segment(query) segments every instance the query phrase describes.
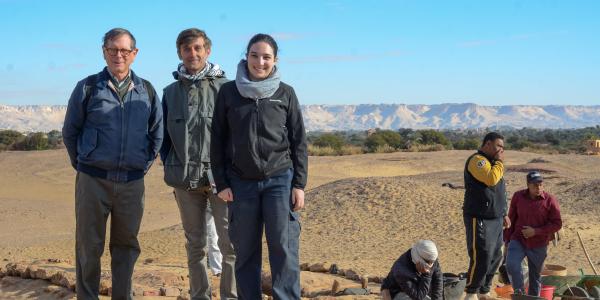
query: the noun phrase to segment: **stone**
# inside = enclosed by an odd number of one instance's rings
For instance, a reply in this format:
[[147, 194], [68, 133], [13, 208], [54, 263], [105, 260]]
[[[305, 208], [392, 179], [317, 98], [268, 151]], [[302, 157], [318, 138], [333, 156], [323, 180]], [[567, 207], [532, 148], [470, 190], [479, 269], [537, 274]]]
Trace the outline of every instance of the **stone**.
[[334, 279], [331, 290], [331, 295], [334, 296], [340, 291], [340, 285], [339, 281], [335, 280]]
[[60, 287], [60, 283], [63, 278], [65, 275], [65, 273], [61, 271], [56, 273], [49, 278], [49, 280], [52, 284], [59, 285]]
[[109, 295], [109, 290], [112, 291], [112, 282], [109, 280], [105, 279], [101, 279], [100, 282], [99, 289], [99, 293], [102, 295]]
[[385, 277], [381, 276], [376, 276], [370, 275], [372, 276], [368, 276], [368, 281], [371, 282], [380, 284], [384, 282]]
[[27, 267], [25, 264], [19, 263], [10, 263], [6, 265], [7, 272], [6, 273], [7, 277], [8, 276], [20, 277], [22, 273], [24, 273]]
[[132, 290], [133, 290], [133, 295], [136, 296], [143, 296], [143, 288], [139, 286], [135, 286], [135, 284]]
[[344, 273], [345, 278], [352, 280], [358, 280], [360, 279], [360, 275], [359, 277], [358, 273], [351, 269], [347, 269], [349, 270], [345, 270], [345, 275]]
[[36, 279], [36, 271], [37, 271], [39, 267], [36, 265], [31, 265], [27, 267], [26, 271], [31, 279]]
[[303, 271], [309, 271], [310, 264], [308, 263], [302, 263], [300, 266], [300, 270]]
[[368, 276], [361, 276], [360, 279], [361, 283], [361, 287], [364, 289], [366, 289], [368, 286]]
[[60, 259], [54, 258], [51, 258], [47, 259], [47, 262], [52, 263], [62, 263], [71, 264], [71, 261], [68, 259]]
[[54, 285], [50, 285], [44, 288], [44, 292], [49, 293], [56, 293], [60, 291], [61, 289], [61, 287]]
[[272, 278], [270, 273], [263, 271], [261, 273], [261, 289], [264, 294], [268, 295], [272, 295]]
[[152, 289], [150, 290], [146, 290], [143, 292], [143, 296], [160, 296], [160, 291], [158, 290]]
[[329, 273], [332, 274], [337, 274], [338, 272], [338, 268], [337, 264], [331, 264], [331, 267], [329, 269]]
[[316, 272], [325, 273], [329, 272], [329, 271], [331, 267], [331, 263], [325, 262], [321, 262], [323, 263], [316, 263], [310, 266], [309, 269], [312, 272]]
[[34, 277], [37, 279], [46, 280], [50, 277], [48, 277], [48, 272], [46, 269], [42, 268], [38, 268], [34, 273], [32, 276], [33, 277]]
[[160, 296], [175, 297], [180, 295], [181, 293], [181, 292], [178, 288], [174, 287], [161, 287], [160, 290]]

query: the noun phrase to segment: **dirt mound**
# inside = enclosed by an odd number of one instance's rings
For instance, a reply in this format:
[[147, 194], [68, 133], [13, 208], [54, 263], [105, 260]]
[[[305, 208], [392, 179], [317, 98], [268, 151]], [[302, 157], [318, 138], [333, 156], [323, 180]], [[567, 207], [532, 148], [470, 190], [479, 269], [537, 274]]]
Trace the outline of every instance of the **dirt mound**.
[[573, 214], [584, 215], [588, 215], [594, 217], [597, 221], [600, 214], [600, 180], [585, 180], [585, 181], [566, 187], [566, 189], [558, 194], [556, 195], [559, 197], [561, 208]]
[[[303, 227], [301, 253], [311, 253], [311, 259], [318, 261], [335, 261], [366, 274], [386, 275], [396, 258], [410, 247], [417, 239], [430, 239], [436, 242], [440, 250], [440, 258], [445, 271], [462, 272], [466, 269], [467, 261], [464, 251], [464, 230], [462, 218], [462, 200], [464, 191], [447, 189], [424, 176], [407, 177], [378, 177], [358, 179], [345, 179], [316, 188], [307, 194], [307, 206], [302, 213]], [[305, 261], [306, 256], [302, 255], [301, 260]]]

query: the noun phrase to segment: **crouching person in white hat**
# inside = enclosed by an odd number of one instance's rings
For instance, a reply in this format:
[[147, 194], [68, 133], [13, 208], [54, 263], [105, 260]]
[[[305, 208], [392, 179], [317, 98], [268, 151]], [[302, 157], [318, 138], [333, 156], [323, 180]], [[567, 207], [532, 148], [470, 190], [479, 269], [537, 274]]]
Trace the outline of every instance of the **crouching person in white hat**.
[[393, 265], [388, 275], [384, 280], [381, 288], [383, 300], [421, 300], [425, 299], [440, 300], [443, 298], [443, 277], [441, 267], [438, 260], [438, 252], [435, 244], [429, 240], [419, 240], [407, 251], [398, 258]]

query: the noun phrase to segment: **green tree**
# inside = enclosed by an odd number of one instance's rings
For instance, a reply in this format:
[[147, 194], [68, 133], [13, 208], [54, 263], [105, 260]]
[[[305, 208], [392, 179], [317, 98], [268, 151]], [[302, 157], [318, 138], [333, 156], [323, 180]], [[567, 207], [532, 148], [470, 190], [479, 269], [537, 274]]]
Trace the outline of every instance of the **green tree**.
[[4, 145], [6, 149], [7, 148], [16, 142], [25, 138], [25, 136], [19, 132], [14, 130], [0, 130], [0, 145]]
[[330, 147], [337, 150], [341, 149], [342, 147], [345, 143], [344, 139], [341, 136], [329, 133], [326, 133], [316, 138], [313, 144], [320, 147]]
[[420, 138], [420, 142], [425, 145], [432, 145], [436, 144], [447, 145], [451, 145], [451, 144], [444, 134], [436, 130], [430, 129], [426, 130], [419, 130], [418, 133]]
[[59, 145], [62, 144], [62, 134], [60, 131], [56, 130], [52, 130], [47, 134], [48, 140], [48, 146], [50, 149], [54, 149], [58, 148]]
[[526, 137], [522, 137], [514, 135], [512, 135], [506, 139], [507, 148], [509, 149], [520, 150], [526, 147], [530, 147], [532, 144]]
[[48, 149], [48, 139], [45, 133], [40, 132], [36, 132], [31, 134], [24, 139], [14, 144], [14, 150], [22, 150], [26, 151], [35, 150], [44, 150]]
[[402, 139], [401, 135], [397, 132], [389, 130], [382, 130], [376, 132], [366, 138], [365, 142], [365, 146], [369, 152], [374, 152], [378, 147], [387, 145], [395, 149], [399, 149], [402, 145]]
[[479, 140], [474, 138], [468, 138], [464, 139], [461, 139], [453, 143], [453, 148], [459, 150], [475, 150], [479, 148], [480, 144]]

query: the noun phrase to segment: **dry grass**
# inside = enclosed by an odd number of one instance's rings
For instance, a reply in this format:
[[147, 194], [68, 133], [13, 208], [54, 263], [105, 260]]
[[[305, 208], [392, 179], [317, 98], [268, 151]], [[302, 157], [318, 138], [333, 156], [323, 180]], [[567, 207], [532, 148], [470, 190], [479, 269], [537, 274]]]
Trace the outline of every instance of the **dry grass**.
[[350, 155], [361, 154], [365, 152], [361, 147], [357, 146], [347, 145], [342, 146], [340, 149], [335, 149], [331, 147], [321, 147], [310, 144], [308, 146], [308, 152], [310, 156], [337, 156]]

